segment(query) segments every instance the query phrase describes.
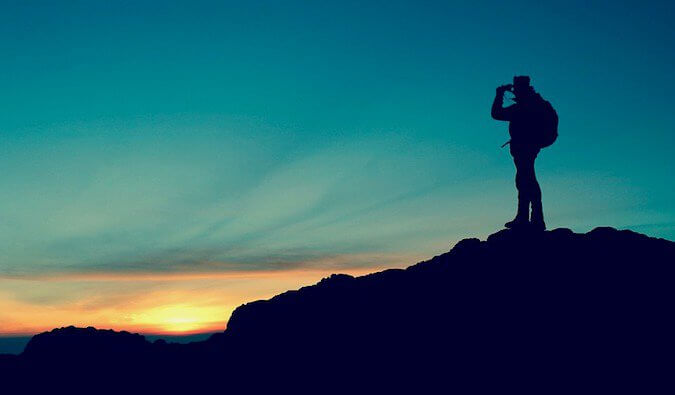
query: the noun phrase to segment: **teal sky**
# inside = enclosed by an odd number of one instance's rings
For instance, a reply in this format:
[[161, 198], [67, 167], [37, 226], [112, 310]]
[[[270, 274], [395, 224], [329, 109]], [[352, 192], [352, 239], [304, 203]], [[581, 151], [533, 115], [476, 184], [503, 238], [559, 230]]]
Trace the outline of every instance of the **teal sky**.
[[495, 88], [518, 74], [531, 74], [533, 86], [559, 110], [560, 139], [537, 159], [548, 226], [585, 231], [597, 226], [628, 228], [655, 236], [675, 239], [675, 120], [672, 113], [675, 106], [675, 6], [674, 2], [566, 1], [544, 6], [541, 2], [365, 2], [336, 1], [166, 2], [115, 1], [5, 2], [0, 18], [0, 259], [0, 275], [47, 275], [64, 272], [157, 271], [286, 269], [330, 263], [338, 268], [382, 264], [386, 257], [430, 256], [445, 251], [460, 238], [489, 235], [515, 215], [514, 167], [507, 150], [498, 148], [507, 138], [507, 125], [488, 116]]

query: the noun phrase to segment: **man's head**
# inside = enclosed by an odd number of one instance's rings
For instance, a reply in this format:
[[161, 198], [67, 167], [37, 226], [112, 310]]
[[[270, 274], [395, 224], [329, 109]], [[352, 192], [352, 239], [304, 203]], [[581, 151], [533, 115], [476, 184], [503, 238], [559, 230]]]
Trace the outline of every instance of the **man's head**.
[[530, 76], [514, 76], [513, 81], [513, 92], [516, 97], [523, 97], [528, 95], [534, 91], [530, 84]]

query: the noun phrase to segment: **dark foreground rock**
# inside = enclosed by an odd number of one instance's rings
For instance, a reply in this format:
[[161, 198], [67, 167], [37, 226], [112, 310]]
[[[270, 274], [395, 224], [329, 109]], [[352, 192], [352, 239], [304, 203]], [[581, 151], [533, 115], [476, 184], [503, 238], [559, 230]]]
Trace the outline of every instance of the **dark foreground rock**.
[[336, 274], [314, 285], [244, 305], [235, 310], [225, 331], [204, 341], [185, 345], [149, 342], [139, 335], [68, 327], [35, 336], [19, 357], [0, 359], [0, 371], [11, 372], [10, 381], [29, 389], [47, 380], [52, 386], [86, 391], [103, 382], [109, 387], [174, 391], [205, 389], [229, 392], [293, 389], [297, 392], [354, 391], [415, 390], [422, 393], [437, 392], [603, 392], [632, 389], [642, 392], [669, 392], [675, 329], [672, 318], [675, 296], [675, 243], [627, 231], [601, 227], [582, 235], [563, 228], [538, 234], [503, 230], [482, 241], [466, 238], [449, 252], [405, 269], [394, 269], [359, 277]]

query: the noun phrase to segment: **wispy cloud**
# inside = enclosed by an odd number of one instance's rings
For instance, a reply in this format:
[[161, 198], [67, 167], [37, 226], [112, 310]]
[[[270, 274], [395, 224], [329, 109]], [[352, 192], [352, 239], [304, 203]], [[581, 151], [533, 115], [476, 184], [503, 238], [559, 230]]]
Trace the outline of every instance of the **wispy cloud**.
[[[417, 219], [447, 226], [452, 223], [452, 209], [439, 213], [436, 206], [422, 207], [423, 199], [439, 192], [445, 182], [427, 170], [437, 153], [410, 144], [393, 133], [386, 141], [381, 137], [346, 143], [338, 141], [328, 146], [306, 147], [279, 163], [254, 170], [247, 168], [248, 159], [239, 155], [222, 172], [203, 172], [219, 160], [183, 164], [175, 161], [175, 155], [193, 159], [195, 155], [172, 146], [147, 152], [150, 147], [118, 157], [91, 173], [80, 189], [71, 192], [61, 200], [58, 210], [48, 211], [46, 219], [36, 225], [40, 238], [29, 232], [14, 234], [16, 242], [8, 245], [0, 272], [11, 275], [87, 271], [157, 271], [250, 270], [289, 269], [313, 265], [331, 257], [341, 257], [345, 268], [366, 265], [358, 259], [348, 262], [343, 257], [393, 253], [409, 254], [410, 245], [399, 244], [412, 233], [424, 232], [425, 227], [411, 227]], [[199, 135], [210, 142], [199, 143], [199, 147], [222, 144], [225, 152], [234, 152], [227, 140], [233, 133], [209, 134], [208, 128]], [[447, 173], [457, 177], [465, 172], [455, 169]], [[239, 172], [248, 174], [245, 180], [230, 174]], [[451, 190], [442, 195], [452, 198]], [[38, 216], [41, 205], [35, 204]]]

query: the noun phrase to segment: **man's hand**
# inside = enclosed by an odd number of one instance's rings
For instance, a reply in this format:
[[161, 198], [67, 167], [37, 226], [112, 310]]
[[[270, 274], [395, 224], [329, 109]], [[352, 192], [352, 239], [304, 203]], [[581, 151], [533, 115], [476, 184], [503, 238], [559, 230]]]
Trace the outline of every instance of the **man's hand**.
[[506, 108], [503, 108], [504, 94], [505, 91], [514, 89], [512, 84], [506, 84], [496, 88], [496, 95], [493, 102], [491, 111], [491, 115], [493, 119], [503, 121], [511, 121], [513, 117], [513, 111], [515, 104], [510, 106]]
[[502, 94], [506, 91], [510, 91], [513, 89], [513, 85], [511, 84], [505, 84], [507, 85], [502, 85], [496, 88], [497, 95], [498, 94]]

